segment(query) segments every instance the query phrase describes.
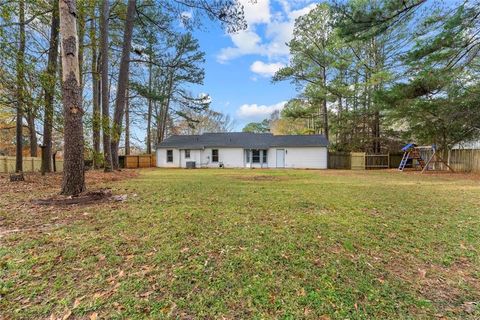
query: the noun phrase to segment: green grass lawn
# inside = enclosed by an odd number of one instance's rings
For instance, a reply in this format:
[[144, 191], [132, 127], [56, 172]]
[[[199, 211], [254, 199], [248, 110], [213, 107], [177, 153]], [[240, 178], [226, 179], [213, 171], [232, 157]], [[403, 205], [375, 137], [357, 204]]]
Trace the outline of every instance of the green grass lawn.
[[[48, 318], [52, 314], [58, 317], [123, 319], [164, 318], [195, 319], [215, 318], [238, 319], [440, 319], [478, 319], [480, 313], [480, 181], [463, 176], [449, 175], [430, 176], [392, 171], [376, 172], [275, 170], [159, 170], [143, 170], [138, 178], [108, 183], [116, 194], [128, 193], [127, 202], [65, 209], [56, 208], [56, 213], [31, 213], [30, 219], [51, 227], [9, 233], [0, 239], [0, 318]], [[13, 223], [17, 213], [0, 208], [1, 217], [6, 226]], [[0, 194], [0, 205], [16, 201], [12, 194]]]

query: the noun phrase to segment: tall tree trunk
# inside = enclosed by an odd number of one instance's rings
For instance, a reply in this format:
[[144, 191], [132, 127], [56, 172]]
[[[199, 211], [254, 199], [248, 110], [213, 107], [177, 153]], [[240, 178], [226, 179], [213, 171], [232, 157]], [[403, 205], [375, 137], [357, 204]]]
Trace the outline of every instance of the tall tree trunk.
[[370, 140], [369, 141], [370, 136], [368, 130], [369, 124], [369, 120], [371, 109], [371, 87], [369, 83], [370, 79], [370, 70], [365, 67], [365, 83], [364, 100], [365, 98], [364, 105], [364, 110], [362, 116], [363, 127], [362, 132], [362, 148], [365, 153], [369, 151], [367, 144]]
[[147, 154], [151, 154], [152, 151], [151, 146], [151, 130], [152, 110], [152, 99], [150, 95], [152, 94], [152, 75], [151, 50], [150, 52], [150, 56], [149, 60], [150, 64], [149, 65], [149, 93], [148, 102], [147, 123], [147, 142], [146, 140], [147, 148]]
[[103, 142], [104, 160], [104, 168], [105, 172], [112, 172], [112, 160], [110, 136], [111, 132], [110, 127], [109, 100], [108, 61], [108, 49], [109, 9], [109, 0], [103, 0], [101, 13], [100, 16], [100, 36], [101, 72], [102, 119]]
[[162, 141], [166, 138], [167, 130], [167, 124], [169, 119], [171, 120], [173, 125], [173, 121], [170, 116], [170, 107], [171, 99], [173, 94], [174, 78], [174, 71], [173, 70], [170, 79], [170, 84], [168, 90], [167, 100], [165, 112], [164, 117], [164, 122], [165, 126], [163, 131], [162, 134]]
[[91, 55], [92, 60], [91, 62], [92, 84], [92, 105], [93, 103], [92, 121], [93, 153], [93, 164], [95, 169], [99, 168], [98, 158], [100, 153], [100, 136], [101, 124], [100, 101], [100, 97], [98, 61], [97, 45], [96, 28], [95, 9], [95, 5], [91, 4], [92, 6], [90, 26], [91, 52], [92, 51]]
[[79, 45], [78, 52], [79, 67], [80, 85], [80, 92], [82, 100], [83, 100], [84, 79], [83, 78], [84, 51], [84, 47], [86, 28], [86, 16], [85, 12], [86, 8], [84, 1], [78, 1], [77, 4], [77, 28]]
[[381, 148], [380, 139], [380, 117], [379, 112], [377, 109], [374, 113], [373, 118], [372, 130], [373, 146], [373, 152], [376, 153], [380, 153], [380, 146]]
[[37, 137], [35, 127], [35, 113], [33, 109], [35, 107], [31, 106], [30, 106], [27, 111], [27, 120], [29, 132], [30, 152], [30, 156], [33, 157], [37, 157]]
[[16, 69], [17, 75], [16, 92], [17, 96], [16, 125], [16, 172], [23, 172], [23, 123], [25, 84], [24, 74], [25, 62], [25, 5], [24, 0], [19, 0], [19, 45], [17, 54]]
[[84, 161], [83, 112], [80, 91], [80, 76], [78, 56], [78, 42], [76, 26], [76, 0], [59, 0], [60, 18], [60, 29], [62, 40], [62, 98], [64, 113], [64, 168], [62, 188], [62, 194], [67, 195], [77, 195], [85, 190]]
[[56, 167], [56, 155], [58, 151], [56, 150], [54, 150], [52, 154], [52, 161], [53, 167], [52, 165], [53, 171], [53, 172], [57, 172]]
[[116, 98], [116, 102], [113, 120], [112, 149], [112, 165], [115, 170], [119, 168], [118, 154], [119, 144], [122, 128], [122, 124], [125, 108], [126, 91], [127, 91], [129, 79], [129, 74], [130, 52], [136, 8], [136, 0], [129, 0], [128, 3], [122, 50]]
[[157, 119], [157, 145], [163, 141], [163, 134], [165, 126], [165, 118], [164, 114], [166, 106], [163, 102], [160, 106], [160, 113], [158, 118]]
[[129, 96], [129, 92], [127, 89], [126, 99], [125, 118], [125, 155], [130, 155], [130, 109], [129, 100], [130, 102]]
[[353, 114], [354, 116], [352, 120], [353, 122], [351, 133], [351, 137], [350, 141], [357, 141], [355, 137], [357, 137], [358, 129], [358, 83], [359, 79], [358, 73], [354, 73], [354, 80], [353, 107], [352, 105], [353, 110]]
[[[329, 133], [328, 114], [327, 104], [327, 100], [326, 96], [323, 100], [323, 126], [325, 138], [328, 140], [329, 138]], [[326, 69], [324, 66], [322, 69], [323, 75], [323, 79], [322, 79], [324, 87], [325, 88], [327, 87], [326, 70]]]
[[[373, 102], [374, 106], [373, 120], [372, 127], [373, 149], [373, 153], [380, 153], [381, 146], [380, 137], [380, 112], [378, 102], [374, 100]], [[372, 49], [373, 55], [372, 59], [374, 64], [375, 72], [379, 72], [383, 67], [382, 59], [381, 50], [378, 43], [374, 37], [372, 40]], [[377, 84], [373, 84], [373, 90], [375, 93], [381, 90], [381, 85]]]
[[336, 130], [339, 134], [339, 137], [337, 141], [337, 142], [342, 150], [345, 144], [344, 138], [345, 136], [345, 127], [343, 119], [344, 118], [343, 111], [343, 106], [342, 97], [338, 95], [338, 117], [337, 126], [340, 128]]
[[167, 122], [169, 110], [169, 106], [170, 104], [173, 86], [173, 74], [174, 70], [170, 76], [168, 88], [166, 92], [167, 94], [167, 98], [162, 108], [161, 129], [159, 133], [158, 138], [159, 138], [158, 143], [160, 143], [164, 140], [167, 126]]
[[163, 140], [163, 134], [166, 126], [165, 124], [166, 114], [165, 116], [166, 110], [166, 102], [162, 101], [160, 105], [160, 109], [157, 115], [157, 134], [156, 132], [157, 139], [156, 143], [158, 144], [162, 142]]
[[42, 172], [52, 172], [52, 132], [53, 126], [54, 106], [55, 88], [57, 76], [56, 77], [58, 59], [59, 23], [60, 25], [58, 4], [57, 0], [52, 0], [52, 7], [53, 7], [50, 33], [50, 37], [47, 68], [45, 87], [44, 86], [45, 102], [43, 134], [42, 163]]

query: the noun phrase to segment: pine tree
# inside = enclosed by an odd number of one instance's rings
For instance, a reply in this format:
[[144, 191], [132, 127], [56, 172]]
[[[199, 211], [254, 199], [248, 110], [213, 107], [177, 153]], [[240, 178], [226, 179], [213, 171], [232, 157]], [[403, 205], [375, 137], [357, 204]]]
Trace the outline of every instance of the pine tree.
[[67, 195], [77, 195], [85, 190], [84, 163], [83, 109], [80, 93], [80, 75], [78, 55], [78, 42], [76, 18], [76, 0], [59, 0], [61, 45], [62, 51], [62, 98], [64, 114], [64, 168], [62, 188], [62, 194]]

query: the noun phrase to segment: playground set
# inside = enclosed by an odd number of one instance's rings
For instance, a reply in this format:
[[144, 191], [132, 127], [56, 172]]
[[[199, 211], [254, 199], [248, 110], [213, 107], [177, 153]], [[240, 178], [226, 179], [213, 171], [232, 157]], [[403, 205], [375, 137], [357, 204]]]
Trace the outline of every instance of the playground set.
[[455, 172], [449, 165], [441, 156], [438, 152], [435, 145], [425, 146], [418, 146], [414, 143], [410, 143], [401, 148], [404, 154], [400, 163], [398, 170], [402, 171], [406, 168], [407, 164], [411, 163], [413, 169], [420, 169], [422, 174], [426, 171], [438, 171], [446, 168], [452, 172]]

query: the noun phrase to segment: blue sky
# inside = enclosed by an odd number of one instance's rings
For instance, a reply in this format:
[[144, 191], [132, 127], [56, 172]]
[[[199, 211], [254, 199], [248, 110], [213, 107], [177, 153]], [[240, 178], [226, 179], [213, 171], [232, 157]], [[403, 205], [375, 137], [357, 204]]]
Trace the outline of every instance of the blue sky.
[[197, 30], [193, 33], [199, 41], [202, 49], [206, 54], [206, 61], [205, 66], [206, 76], [204, 86], [196, 89], [200, 92], [208, 93], [212, 99], [211, 109], [228, 114], [235, 120], [235, 130], [241, 130], [246, 123], [261, 120], [268, 117], [271, 112], [282, 108], [285, 102], [296, 95], [295, 86], [287, 82], [271, 84], [271, 76], [282, 66], [288, 63], [289, 58], [288, 49], [285, 44], [291, 39], [295, 18], [308, 12], [314, 5], [316, 1], [302, 0], [256, 0], [256, 4], [248, 0], [240, 0], [244, 6], [248, 29], [234, 34], [228, 34], [220, 28], [219, 24], [207, 22], [201, 30]]

